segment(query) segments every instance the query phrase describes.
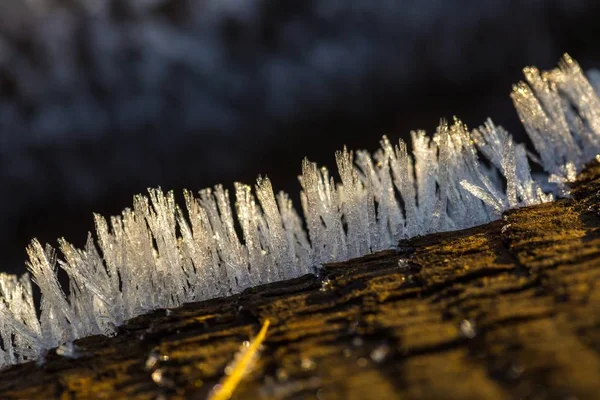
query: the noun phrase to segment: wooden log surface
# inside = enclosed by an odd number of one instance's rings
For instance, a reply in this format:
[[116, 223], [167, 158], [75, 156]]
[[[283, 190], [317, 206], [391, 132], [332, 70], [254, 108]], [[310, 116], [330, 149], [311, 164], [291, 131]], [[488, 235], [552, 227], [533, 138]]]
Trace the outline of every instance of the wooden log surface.
[[42, 365], [31, 363], [10, 367], [0, 373], [0, 399], [49, 398], [150, 398], [205, 398], [224, 375], [224, 371], [243, 342], [256, 334], [265, 318], [271, 322], [263, 348], [254, 365], [234, 393], [234, 399], [298, 399], [422, 399], [592, 399], [600, 397], [600, 165], [590, 165], [573, 186], [573, 198], [508, 212], [501, 220], [475, 228], [417, 238], [400, 243], [399, 248], [345, 262], [328, 265], [318, 274], [247, 290], [240, 295], [187, 305], [173, 310], [160, 310], [131, 320], [119, 329], [119, 335], [109, 338], [98, 336], [77, 340], [78, 358], [67, 358], [50, 351]]

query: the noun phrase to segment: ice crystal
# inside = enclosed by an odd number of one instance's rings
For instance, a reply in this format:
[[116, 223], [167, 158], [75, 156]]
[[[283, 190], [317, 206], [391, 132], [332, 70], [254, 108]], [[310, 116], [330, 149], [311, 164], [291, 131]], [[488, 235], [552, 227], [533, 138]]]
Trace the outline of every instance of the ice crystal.
[[[122, 322], [148, 311], [237, 293], [256, 285], [297, 277], [315, 271], [324, 263], [344, 260], [395, 246], [401, 238], [470, 227], [499, 218], [505, 210], [550, 201], [555, 194], [564, 195], [580, 168], [600, 152], [600, 99], [576, 62], [566, 54], [557, 70], [542, 73], [533, 67], [524, 69], [526, 81], [515, 86], [511, 97], [540, 158], [513, 140], [511, 134], [490, 120], [472, 132], [457, 119], [451, 125], [443, 120], [431, 138], [421, 131], [411, 132], [412, 147], [403, 141], [394, 144], [384, 136], [380, 149], [372, 155], [364, 151], [352, 152], [345, 148], [335, 155], [340, 182], [326, 169], [304, 159], [300, 179], [302, 191], [300, 196], [304, 219], [299, 216], [287, 193], [275, 194], [269, 178], [259, 178], [255, 187], [236, 182], [233, 202], [224, 186], [184, 193], [185, 210], [177, 206], [174, 193], [156, 189], [134, 197], [133, 207], [109, 219], [95, 215], [97, 240], [90, 234], [84, 249], [78, 249], [63, 239], [59, 239], [60, 258], [55, 249], [34, 240], [27, 249], [29, 271], [41, 293], [40, 308], [36, 309], [30, 277], [0, 274], [0, 367], [42, 358], [47, 351], [58, 346], [60, 352], [73, 349], [73, 340], [93, 334], [114, 335]], [[528, 159], [541, 163], [548, 175], [533, 179]], [[69, 277], [69, 297], [57, 280], [57, 268], [63, 269]]]
[[527, 83], [522, 82], [514, 87], [511, 96], [521, 120], [541, 158], [544, 168], [551, 176], [551, 180], [557, 183], [564, 189], [564, 183], [574, 180], [579, 168], [596, 155], [600, 146], [600, 101], [592, 86], [583, 74], [579, 65], [569, 56], [565, 55], [557, 69], [542, 73], [531, 67], [523, 69]]

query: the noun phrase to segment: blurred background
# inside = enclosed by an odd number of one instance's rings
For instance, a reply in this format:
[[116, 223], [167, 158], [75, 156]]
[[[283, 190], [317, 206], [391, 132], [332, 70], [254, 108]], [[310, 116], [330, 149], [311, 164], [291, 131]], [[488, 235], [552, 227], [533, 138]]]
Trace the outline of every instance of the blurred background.
[[112, 216], [131, 204], [132, 196], [150, 187], [201, 189], [222, 182], [230, 187], [235, 180], [251, 184], [259, 173], [269, 175], [276, 187], [297, 196], [301, 159], [305, 156], [324, 165], [334, 166], [333, 152], [343, 146], [375, 150], [383, 133], [396, 140], [415, 129], [433, 130], [440, 119], [457, 116], [474, 128], [489, 116], [524, 141], [524, 134], [509, 98], [510, 86], [521, 78], [521, 68], [532, 64], [544, 69], [552, 68], [566, 50], [586, 69], [600, 66], [600, 2], [596, 0], [303, 0], [3, 0], [0, 7], [0, 271], [24, 272], [25, 247], [33, 237], [54, 244], [61, 235], [81, 247], [93, 224], [92, 211]]

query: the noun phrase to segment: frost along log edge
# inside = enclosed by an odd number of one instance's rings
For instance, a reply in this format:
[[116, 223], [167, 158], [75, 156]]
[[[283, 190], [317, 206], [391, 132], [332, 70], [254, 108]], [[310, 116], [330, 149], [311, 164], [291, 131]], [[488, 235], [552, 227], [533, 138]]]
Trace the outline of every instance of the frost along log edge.
[[507, 211], [502, 219], [464, 230], [433, 234], [400, 241], [399, 247], [342, 262], [325, 264], [317, 273], [247, 289], [240, 294], [188, 304], [173, 309], [157, 310], [131, 319], [119, 327], [116, 337], [90, 336], [47, 352], [43, 364], [25, 363], [5, 368], [0, 374], [0, 399], [93, 398], [164, 399], [217, 399], [231, 396], [235, 399], [505, 399], [510, 398], [595, 399], [600, 389], [600, 293], [597, 289], [600, 276], [600, 164], [587, 167], [571, 186], [571, 198]]
[[[236, 182], [234, 208], [227, 190], [220, 186], [195, 193], [184, 191], [185, 210], [176, 204], [174, 194], [151, 188], [147, 196], [135, 195], [133, 207], [108, 220], [96, 215], [96, 240], [90, 233], [85, 249], [77, 249], [62, 238], [59, 242], [60, 255], [51, 247], [34, 240], [27, 250], [29, 274], [19, 277], [3, 274], [0, 278], [0, 332], [2, 340], [0, 366], [36, 360], [42, 363], [49, 350], [57, 347], [67, 354], [74, 352], [72, 341], [93, 335], [113, 336], [126, 321], [154, 310], [239, 294], [248, 288], [300, 277], [321, 270], [324, 264], [349, 260], [395, 247], [400, 241], [414, 237], [475, 227], [499, 219], [506, 210], [550, 202], [556, 197], [569, 196], [569, 185], [586, 164], [600, 153], [600, 99], [576, 62], [566, 54], [557, 69], [542, 73], [533, 67], [524, 69], [526, 81], [514, 86], [511, 98], [538, 154], [529, 153], [523, 144], [515, 143], [510, 134], [490, 120], [471, 132], [457, 119], [451, 124], [441, 123], [432, 138], [420, 131], [412, 133], [412, 153], [404, 142], [394, 145], [384, 136], [379, 150], [372, 155], [362, 150], [354, 153], [345, 149], [335, 155], [341, 183], [336, 181], [328, 171], [306, 160], [302, 163], [301, 202], [304, 219], [299, 216], [286, 193], [275, 194], [268, 178], [259, 178], [254, 188]], [[61, 268], [69, 275], [69, 296], [65, 295], [57, 279], [56, 268]], [[529, 159], [541, 164], [547, 174], [534, 178], [530, 172]], [[34, 304], [31, 279], [42, 291], [39, 314]]]

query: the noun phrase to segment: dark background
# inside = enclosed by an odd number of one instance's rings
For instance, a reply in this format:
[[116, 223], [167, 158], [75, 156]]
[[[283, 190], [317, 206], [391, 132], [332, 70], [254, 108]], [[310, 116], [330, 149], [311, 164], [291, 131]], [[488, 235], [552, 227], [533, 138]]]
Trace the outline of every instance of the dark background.
[[34, 237], [53, 244], [60, 235], [80, 246], [93, 226], [92, 211], [112, 216], [131, 204], [132, 195], [160, 185], [165, 189], [198, 189], [220, 183], [253, 182], [258, 174], [267, 174], [278, 188], [297, 196], [301, 160], [304, 156], [331, 167], [334, 163], [333, 152], [342, 147], [375, 149], [381, 136], [406, 137], [411, 129], [433, 130], [441, 117], [458, 116], [473, 128], [490, 116], [522, 140], [526, 140], [509, 98], [511, 84], [519, 81], [524, 65], [552, 68], [566, 50], [586, 69], [600, 66], [600, 6], [599, 0], [457, 0], [363, 1], [208, 0], [7, 0], [0, 2], [0, 244], [1, 270], [22, 273], [26, 244]]

